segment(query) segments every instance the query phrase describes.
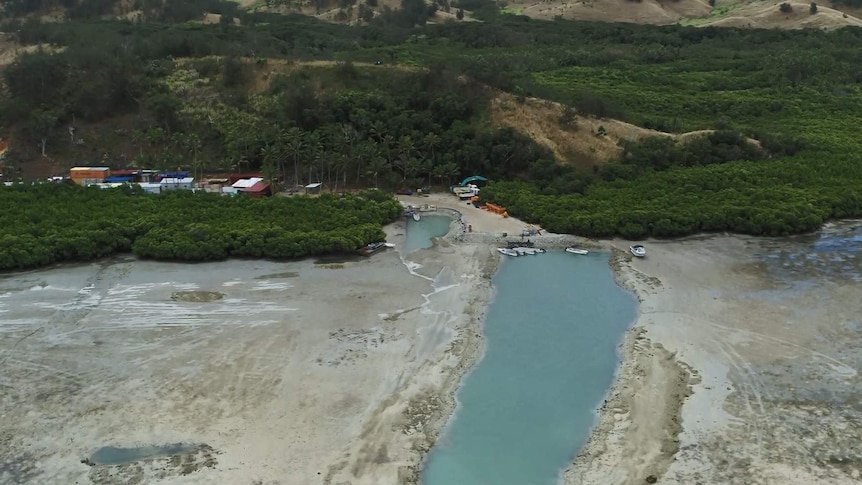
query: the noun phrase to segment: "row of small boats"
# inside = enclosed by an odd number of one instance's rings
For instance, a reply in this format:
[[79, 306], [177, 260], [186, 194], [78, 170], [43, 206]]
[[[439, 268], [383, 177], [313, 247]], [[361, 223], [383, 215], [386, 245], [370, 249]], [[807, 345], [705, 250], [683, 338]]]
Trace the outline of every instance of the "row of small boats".
[[[505, 248], [497, 248], [497, 251], [504, 255], [516, 257], [517, 256], [537, 254], [546, 252], [545, 249], [532, 247], [509, 247]], [[630, 252], [636, 257], [643, 258], [647, 254], [643, 245], [634, 245], [630, 247]], [[590, 254], [588, 250], [575, 247], [568, 247], [564, 250], [568, 253], [580, 255], [585, 255]]]
[[508, 247], [506, 248], [497, 248], [497, 251], [502, 254], [513, 257], [528, 255], [532, 255], [544, 253], [547, 251], [543, 248], [527, 247]]

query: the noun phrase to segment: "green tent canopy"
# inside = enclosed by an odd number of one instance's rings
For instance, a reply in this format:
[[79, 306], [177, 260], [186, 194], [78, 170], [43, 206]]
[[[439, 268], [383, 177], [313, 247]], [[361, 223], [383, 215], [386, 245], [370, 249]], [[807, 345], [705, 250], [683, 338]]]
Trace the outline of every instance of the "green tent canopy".
[[470, 183], [477, 182], [488, 182], [488, 179], [484, 177], [480, 176], [472, 176], [463, 180], [460, 185], [465, 186]]

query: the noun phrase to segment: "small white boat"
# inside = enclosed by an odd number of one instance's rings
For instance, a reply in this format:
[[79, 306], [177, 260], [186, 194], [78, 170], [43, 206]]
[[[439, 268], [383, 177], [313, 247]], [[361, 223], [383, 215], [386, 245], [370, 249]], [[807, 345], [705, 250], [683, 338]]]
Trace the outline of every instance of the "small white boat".
[[533, 255], [537, 253], [534, 248], [522, 247], [516, 247], [512, 249], [522, 255]]
[[580, 249], [573, 247], [568, 247], [564, 250], [569, 253], [581, 255], [585, 255], [589, 253], [589, 251], [584, 249]]
[[384, 242], [385, 247], [390, 248], [394, 248], [395, 246], [395, 244], [394, 243], [390, 243], [386, 242], [385, 244]]
[[513, 257], [520, 256], [520, 253], [512, 249], [506, 248], [496, 248], [498, 252], [499, 252], [504, 255], [511, 256]]
[[645, 257], [646, 253], [645, 247], [642, 245], [633, 245], [631, 246], [630, 247], [630, 252], [636, 257], [642, 258]]
[[420, 221], [420, 216], [418, 212], [413, 212], [412, 216], [414, 221]]

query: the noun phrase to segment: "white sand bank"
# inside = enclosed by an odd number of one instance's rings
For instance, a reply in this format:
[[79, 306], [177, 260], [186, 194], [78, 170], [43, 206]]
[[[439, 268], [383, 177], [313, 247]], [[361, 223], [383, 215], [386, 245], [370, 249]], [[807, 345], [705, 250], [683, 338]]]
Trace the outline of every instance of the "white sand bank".
[[665, 242], [649, 241], [647, 259], [631, 259], [623, 252], [629, 244], [616, 241], [619, 282], [633, 289], [641, 300], [640, 315], [623, 346], [624, 363], [590, 442], [564, 476], [567, 484], [635, 484], [648, 483], [847, 484], [859, 482], [862, 453], [856, 444], [862, 435], [857, 394], [861, 358], [855, 350], [862, 341], [858, 316], [862, 310], [860, 271], [854, 257], [817, 256], [812, 246], [815, 235], [782, 240], [730, 236], [717, 236]]

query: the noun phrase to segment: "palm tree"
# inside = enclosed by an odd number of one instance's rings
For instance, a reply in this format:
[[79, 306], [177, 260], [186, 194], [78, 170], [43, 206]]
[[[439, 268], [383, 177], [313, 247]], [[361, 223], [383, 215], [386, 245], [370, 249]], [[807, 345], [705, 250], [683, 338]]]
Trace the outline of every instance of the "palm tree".
[[407, 180], [408, 174], [412, 172], [416, 164], [416, 160], [412, 157], [415, 150], [415, 146], [412, 140], [409, 136], [403, 135], [398, 140], [396, 149], [398, 154], [398, 160], [394, 165], [402, 174], [402, 181]]
[[423, 158], [419, 164], [419, 168], [423, 173], [427, 174], [428, 186], [431, 186], [431, 182], [433, 173], [435, 168], [433, 162], [429, 159]]
[[139, 129], [135, 129], [132, 133], [132, 141], [138, 146], [139, 150], [139, 157], [143, 158], [143, 142], [147, 140], [147, 133]]
[[382, 152], [376, 143], [370, 141], [362, 143], [358, 148], [356, 162], [357, 174], [356, 183], [358, 185], [363, 174], [366, 173], [365, 169], [367, 164], [374, 158], [382, 156]]
[[380, 173], [391, 167], [389, 163], [384, 157], [378, 155], [370, 159], [367, 169], [367, 173], [373, 176], [374, 183], [374, 187], [378, 189], [378, 177]]
[[377, 145], [380, 149], [382, 154], [387, 160], [391, 165], [394, 145], [394, 138], [390, 135], [386, 134], [388, 135], [384, 135], [382, 139]]
[[451, 183], [451, 179], [459, 174], [460, 169], [456, 163], [450, 161], [442, 166], [442, 171], [443, 177], [447, 180], [447, 184]]
[[343, 185], [346, 190], [347, 178], [347, 171], [350, 164], [350, 160], [349, 156], [345, 154], [341, 154], [340, 156], [336, 157], [333, 163], [335, 170], [335, 183], [333, 189], [334, 192], [337, 192], [338, 184], [338, 177], [340, 171], [343, 178]]
[[438, 179], [438, 182], [442, 183], [443, 178], [446, 177], [445, 169], [445, 165], [437, 165], [433, 167], [433, 176]]
[[378, 143], [382, 143], [386, 135], [384, 126], [382, 122], [378, 121], [371, 122], [369, 129], [369, 138]]
[[277, 185], [277, 173], [278, 175], [277, 161], [280, 155], [278, 147], [277, 147], [268, 143], [260, 149], [260, 154], [263, 161], [262, 168], [265, 179], [274, 186]]
[[433, 132], [429, 132], [424, 138], [423, 141], [428, 150], [431, 154], [431, 158], [432, 162], [436, 164], [436, 154], [435, 150], [440, 144], [442, 140], [441, 140], [440, 136]]
[[288, 140], [286, 145], [287, 153], [294, 159], [294, 185], [300, 184], [300, 180], [299, 159], [303, 152], [306, 148], [306, 144], [303, 139], [304, 132], [303, 132], [298, 128], [293, 128], [284, 135]]
[[185, 146], [187, 151], [192, 157], [192, 172], [193, 177], [197, 178], [198, 171], [200, 170], [201, 179], [203, 174], [203, 164], [199, 157], [200, 152], [202, 148], [202, 142], [198, 135], [194, 133], [192, 133], [185, 136]]
[[280, 169], [282, 182], [284, 183], [288, 180], [287, 173], [287, 160], [286, 155], [288, 151], [287, 146], [290, 140], [289, 132], [277, 126], [277, 132], [274, 138], [275, 140], [274, 145], [278, 150], [278, 160], [277, 164]]
[[[325, 133], [321, 130], [316, 130], [306, 135], [306, 147], [307, 161], [309, 162], [308, 181], [309, 184], [316, 181], [311, 179], [315, 171], [318, 171], [318, 178], [320, 178], [319, 171], [323, 166], [326, 157], [325, 148]], [[318, 183], [322, 180], [316, 180]]]

